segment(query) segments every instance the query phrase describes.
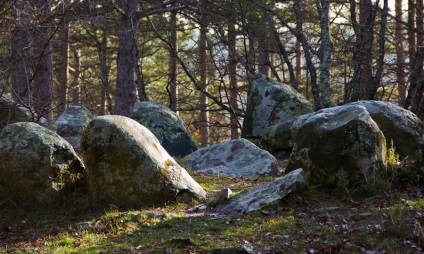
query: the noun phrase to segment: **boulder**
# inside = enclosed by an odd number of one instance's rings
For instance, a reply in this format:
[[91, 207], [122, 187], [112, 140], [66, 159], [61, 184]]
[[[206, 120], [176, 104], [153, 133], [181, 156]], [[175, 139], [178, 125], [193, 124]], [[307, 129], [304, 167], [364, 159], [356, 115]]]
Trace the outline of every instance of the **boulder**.
[[[416, 115], [409, 111], [389, 102], [377, 101], [360, 101], [341, 106], [342, 107], [353, 105], [357, 105], [365, 107], [371, 117], [375, 122], [383, 133], [386, 140], [386, 147], [390, 149], [393, 145], [397, 154], [403, 159], [407, 158], [419, 164], [422, 160], [422, 152], [421, 147], [423, 146], [424, 124]], [[288, 151], [292, 150], [297, 133], [308, 118], [314, 115], [314, 113], [309, 113], [284, 122], [278, 123], [270, 127], [261, 140], [261, 144], [268, 150], [274, 152], [284, 150]]]
[[76, 152], [80, 153], [81, 151], [80, 139], [83, 132], [89, 123], [94, 117], [92, 113], [89, 110], [82, 106], [70, 106], [63, 112], [55, 122], [57, 129], [57, 133], [68, 141], [74, 148]]
[[25, 107], [15, 102], [9, 98], [3, 95], [4, 96], [0, 96], [0, 131], [7, 125], [12, 123], [21, 122], [35, 122], [42, 126], [54, 131], [56, 130], [56, 126], [50, 123], [43, 117], [38, 116], [34, 111], [27, 107]]
[[413, 113], [390, 102], [378, 101], [359, 101], [350, 104], [353, 105], [360, 105], [365, 107], [369, 113], [371, 117], [377, 124], [383, 133], [386, 139], [387, 148], [394, 147], [395, 151], [400, 157], [400, 159], [408, 158], [418, 163], [422, 162], [422, 153], [421, 146], [423, 142], [424, 128], [424, 123]]
[[318, 184], [322, 186], [344, 188], [353, 186], [356, 184], [371, 184], [377, 181], [380, 176], [385, 172], [386, 160], [386, 141], [383, 134], [376, 123], [372, 119], [365, 107], [357, 105], [346, 105], [342, 106], [324, 109], [317, 112], [306, 120], [298, 131], [287, 168], [288, 171], [302, 167], [305, 171], [308, 181], [312, 184]]
[[250, 178], [262, 176], [273, 176], [279, 174], [280, 172], [276, 158], [266, 151], [262, 150], [246, 139], [241, 138], [202, 148], [183, 158], [182, 163], [187, 166], [193, 171], [202, 172], [213, 175], [237, 177], [241, 176]]
[[84, 166], [69, 143], [53, 132], [35, 123], [29, 122], [21, 122], [7, 125], [3, 130], [0, 135], [0, 202], [10, 200], [14, 203], [24, 207], [52, 205], [61, 201], [67, 191], [76, 187], [85, 174]]
[[147, 204], [164, 204], [169, 201], [177, 200], [181, 196], [201, 199], [205, 198], [206, 193], [198, 184], [166, 151], [161, 145], [158, 140], [148, 129], [132, 119], [122, 116], [103, 116], [94, 118], [87, 127], [81, 139], [84, 159], [87, 167], [94, 201], [102, 201], [120, 206], [131, 207], [140, 206], [140, 202]]
[[260, 138], [265, 134], [269, 127], [277, 123], [290, 120], [297, 116], [309, 113], [313, 111], [310, 103], [299, 93], [290, 86], [276, 82], [261, 74], [255, 74], [252, 81], [251, 90], [248, 97], [246, 113], [243, 124], [242, 137], [249, 138]]
[[280, 203], [287, 195], [293, 192], [303, 190], [307, 186], [307, 182], [304, 176], [304, 171], [300, 168], [289, 173], [284, 176], [277, 178], [273, 181], [231, 198], [227, 203], [218, 206], [218, 212], [235, 213], [245, 213], [255, 211], [273, 205]]
[[303, 124], [308, 118], [315, 113], [309, 113], [284, 122], [278, 123], [270, 127], [262, 138], [260, 142], [268, 151], [276, 152], [284, 150], [291, 151], [294, 145], [294, 141], [298, 131]]
[[154, 102], [136, 102], [133, 111], [130, 117], [149, 129], [158, 139], [167, 152], [172, 156], [181, 157], [188, 155], [197, 149], [195, 144], [191, 137], [188, 129], [184, 122], [176, 113], [160, 103]]

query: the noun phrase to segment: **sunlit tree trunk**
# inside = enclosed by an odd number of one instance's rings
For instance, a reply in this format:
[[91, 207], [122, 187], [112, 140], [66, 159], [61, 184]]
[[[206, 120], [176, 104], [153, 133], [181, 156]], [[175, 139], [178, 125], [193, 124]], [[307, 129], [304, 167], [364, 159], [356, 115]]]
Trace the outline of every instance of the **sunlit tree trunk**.
[[73, 61], [70, 65], [70, 76], [72, 79], [72, 81], [69, 87], [69, 93], [71, 98], [70, 100], [72, 105], [81, 105], [81, 87], [80, 83], [81, 69], [81, 62], [80, 64], [81, 53], [77, 45], [71, 45], [70, 48], [71, 53], [72, 51]]
[[[207, 28], [205, 23], [205, 19], [203, 16], [200, 26], [199, 53], [199, 62], [200, 70], [199, 68], [200, 76], [200, 84], [202, 91], [208, 91], [207, 78]], [[210, 133], [209, 132], [209, 120], [208, 101], [208, 97], [204, 93], [200, 93], [200, 124], [199, 129], [201, 140], [201, 146], [204, 147], [208, 146]], [[205, 5], [205, 0], [201, 2]]]
[[128, 116], [131, 112], [136, 101], [135, 84], [136, 77], [135, 70], [136, 66], [133, 55], [135, 51], [136, 44], [134, 38], [137, 38], [138, 24], [136, 17], [136, 14], [138, 6], [138, 0], [123, 0], [121, 8], [125, 13], [122, 13], [121, 22], [119, 25], [118, 35], [119, 41], [118, 49], [117, 66], [116, 101], [114, 114]]
[[[228, 19], [228, 24], [229, 58], [229, 76], [230, 80], [229, 99], [229, 104], [233, 110], [238, 110], [238, 96], [237, 73], [237, 57], [235, 56], [236, 48], [236, 29], [235, 24], [232, 19]], [[231, 134], [231, 139], [236, 139], [240, 137], [239, 130], [239, 125], [237, 117], [233, 114], [230, 114]]]

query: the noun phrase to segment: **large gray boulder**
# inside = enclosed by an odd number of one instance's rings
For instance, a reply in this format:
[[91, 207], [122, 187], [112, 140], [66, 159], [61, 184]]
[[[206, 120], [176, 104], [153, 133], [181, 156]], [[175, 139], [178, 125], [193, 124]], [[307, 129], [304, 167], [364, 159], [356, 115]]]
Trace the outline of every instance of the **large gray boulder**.
[[356, 184], [364, 185], [371, 184], [378, 182], [378, 178], [385, 172], [386, 158], [386, 141], [383, 134], [376, 123], [372, 119], [365, 107], [357, 105], [347, 105], [320, 110], [306, 120], [298, 131], [293, 149], [287, 169], [289, 171], [302, 167], [305, 171], [307, 178], [310, 183], [332, 188], [334, 187], [343, 188], [354, 186]]
[[0, 203], [9, 200], [20, 206], [25, 207], [52, 205], [60, 202], [68, 190], [77, 186], [84, 177], [85, 173], [84, 166], [68, 142], [55, 133], [35, 123], [29, 122], [22, 122], [7, 125], [3, 130], [0, 135]]
[[80, 153], [81, 149], [80, 140], [83, 132], [89, 123], [94, 117], [92, 113], [89, 110], [82, 106], [70, 106], [63, 112], [55, 122], [57, 129], [57, 133], [68, 141], [74, 148], [76, 152]]
[[34, 111], [27, 107], [25, 107], [15, 102], [11, 99], [3, 95], [4, 96], [0, 96], [0, 131], [7, 125], [12, 123], [21, 122], [35, 122], [42, 126], [54, 131], [55, 131], [56, 127], [55, 125], [51, 124], [43, 117], [41, 117], [34, 112]]
[[[402, 159], [406, 158], [417, 163], [422, 163], [422, 152], [421, 148], [423, 144], [424, 126], [423, 122], [414, 114], [410, 111], [402, 108], [389, 102], [377, 101], [357, 101], [340, 107], [349, 107], [352, 105], [356, 105], [365, 107], [370, 116], [378, 126], [384, 135], [386, 140], [386, 148], [391, 148], [393, 143], [395, 151]], [[284, 150], [291, 151], [294, 145], [297, 133], [308, 118], [315, 114], [311, 113], [284, 122], [278, 123], [270, 127], [261, 140], [261, 144], [268, 150], [274, 152]]]
[[349, 104], [352, 105], [360, 105], [365, 107], [369, 113], [371, 117], [377, 124], [385, 136], [387, 148], [392, 147], [392, 140], [396, 152], [400, 157], [400, 159], [408, 158], [418, 163], [422, 163], [422, 154], [421, 145], [423, 144], [424, 124], [415, 114], [390, 102], [376, 101], [360, 101]]
[[136, 102], [133, 111], [130, 117], [149, 129], [158, 139], [167, 152], [172, 156], [181, 157], [188, 155], [197, 149], [195, 144], [191, 137], [188, 129], [183, 120], [174, 112], [167, 107], [157, 102]]
[[202, 148], [183, 158], [182, 163], [194, 171], [207, 173], [213, 175], [237, 177], [243, 176], [250, 178], [262, 176], [275, 176], [281, 172], [277, 165], [278, 163], [275, 157], [266, 151], [262, 150], [246, 139], [241, 138]]
[[287, 195], [296, 191], [302, 191], [308, 184], [305, 178], [303, 170], [300, 168], [289, 173], [282, 177], [277, 178], [271, 182], [260, 186], [247, 192], [231, 198], [228, 202], [223, 204], [218, 207], [218, 212], [235, 213], [243, 213], [255, 211], [271, 205], [280, 203]]
[[261, 74], [255, 74], [252, 81], [251, 90], [247, 102], [247, 108], [243, 124], [242, 137], [249, 138], [260, 138], [265, 134], [269, 127], [277, 123], [286, 121], [292, 119], [297, 116], [309, 113], [313, 111], [310, 103], [299, 93], [290, 86], [276, 82]]
[[184, 197], [200, 199], [204, 199], [206, 194], [198, 184], [166, 151], [160, 144], [157, 138], [146, 128], [132, 119], [122, 116], [102, 116], [96, 118], [89, 124], [84, 133], [81, 141], [83, 149], [84, 160], [87, 167], [93, 198], [98, 201], [102, 201], [120, 206], [139, 206], [141, 202], [148, 204], [162, 204]]

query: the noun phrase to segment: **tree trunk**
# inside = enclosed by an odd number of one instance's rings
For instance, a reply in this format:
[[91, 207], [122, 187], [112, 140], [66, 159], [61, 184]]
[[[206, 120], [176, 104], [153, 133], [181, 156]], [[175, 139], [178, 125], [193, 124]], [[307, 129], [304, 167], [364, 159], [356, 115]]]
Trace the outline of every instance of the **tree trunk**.
[[138, 0], [123, 0], [121, 9], [126, 13], [122, 14], [121, 21], [118, 32], [119, 42], [118, 48], [117, 67], [116, 99], [115, 106], [115, 114], [126, 116], [130, 114], [136, 101], [135, 84], [135, 72], [136, 62], [135, 64], [133, 55], [135, 51], [136, 46], [134, 38], [137, 38], [138, 23], [136, 19], [136, 15], [138, 4]]
[[12, 91], [14, 100], [30, 108], [32, 101], [31, 90], [29, 81], [31, 73], [29, 59], [30, 61], [29, 43], [30, 45], [30, 35], [28, 29], [29, 16], [26, 16], [28, 12], [28, 6], [24, 3], [18, 0], [14, 5], [15, 26], [12, 31], [11, 46], [11, 58], [13, 62], [12, 75]]
[[[34, 56], [33, 91], [33, 102], [35, 111], [41, 116], [45, 117], [47, 120], [52, 121], [52, 80], [53, 66], [50, 41], [51, 33], [50, 25], [44, 20], [42, 21], [34, 32], [33, 39], [34, 37]], [[47, 1], [35, 1], [34, 4], [35, 10], [41, 17], [46, 18], [50, 16], [51, 0]]]
[[59, 62], [57, 68], [57, 79], [58, 83], [57, 92], [57, 99], [58, 101], [57, 112], [59, 116], [67, 107], [68, 82], [68, 63], [69, 55], [68, 57], [69, 34], [69, 22], [64, 22], [66, 23], [62, 23], [59, 29], [60, 39], [59, 44], [60, 56]]
[[[230, 106], [234, 111], [238, 110], [238, 96], [237, 73], [237, 57], [235, 56], [236, 48], [236, 29], [235, 24], [232, 20], [228, 20], [228, 24], [229, 58], [229, 77], [230, 81], [229, 98], [229, 102]], [[230, 113], [231, 135], [231, 139], [236, 139], [240, 137], [239, 130], [239, 123], [236, 115]]]
[[318, 55], [321, 63], [320, 82], [320, 92], [322, 100], [323, 107], [330, 107], [335, 106], [331, 98], [330, 83], [330, 66], [331, 68], [333, 46], [330, 35], [329, 28], [329, 0], [321, 0], [317, 2], [317, 6], [318, 12], [320, 16], [320, 24], [321, 30], [320, 37], [321, 41], [319, 50]]
[[178, 76], [177, 67], [177, 61], [175, 55], [178, 51], [177, 44], [177, 11], [171, 12], [170, 26], [170, 41], [171, 47], [169, 51], [169, 70], [168, 85], [167, 89], [169, 90], [170, 104], [170, 109], [174, 111], [178, 114], [178, 97], [177, 74]]
[[[399, 94], [399, 101], [401, 106], [405, 103], [406, 93], [406, 79], [405, 66], [406, 68], [405, 61], [405, 52], [403, 47], [404, 43], [404, 36], [403, 38], [404, 31], [403, 26], [401, 22], [396, 22], [395, 29], [395, 47], [397, 59], [397, 68], [396, 72], [397, 78], [397, 82]], [[402, 0], [395, 0], [395, 15], [397, 20], [402, 20]]]
[[381, 81], [383, 72], [384, 64], [385, 46], [386, 38], [385, 34], [386, 30], [386, 26], [388, 11], [388, 0], [383, 0], [383, 8], [381, 11], [381, 17], [380, 30], [378, 36], [378, 55], [377, 62], [376, 73], [372, 80], [371, 84], [369, 84], [367, 92], [367, 99], [371, 100], [375, 99], [375, 94], [377, 93], [377, 89], [381, 86]]
[[302, 62], [301, 58], [302, 54], [301, 49], [301, 44], [299, 40], [297, 39], [296, 38], [295, 51], [296, 55], [295, 56], [295, 72], [296, 78], [299, 82], [301, 80], [302, 70]]
[[[204, 19], [201, 24], [200, 31], [199, 50], [200, 80], [200, 84], [202, 91], [208, 91], [207, 80], [207, 49], [206, 45], [207, 39], [207, 28]], [[200, 93], [200, 123], [199, 130], [201, 138], [201, 147], [205, 147], [208, 146], [210, 133], [209, 132], [209, 122], [208, 101], [208, 97], [204, 93]], [[205, 1], [202, 1], [202, 4], [205, 4]]]
[[70, 45], [70, 50], [72, 53], [73, 58], [73, 62], [70, 66], [70, 75], [72, 78], [72, 82], [69, 87], [69, 91], [71, 98], [70, 100], [72, 105], [81, 105], [81, 88], [80, 83], [81, 69], [81, 65], [80, 61], [81, 53], [79, 49], [77, 49], [77, 45]]

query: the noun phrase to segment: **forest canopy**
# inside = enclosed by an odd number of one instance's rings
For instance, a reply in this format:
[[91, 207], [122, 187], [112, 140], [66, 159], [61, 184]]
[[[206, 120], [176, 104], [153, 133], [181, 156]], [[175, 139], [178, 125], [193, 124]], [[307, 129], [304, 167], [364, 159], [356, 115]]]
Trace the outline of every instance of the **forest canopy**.
[[180, 115], [188, 125], [197, 141], [203, 146], [230, 138], [239, 138], [252, 74], [259, 73], [291, 86], [305, 96], [312, 104], [315, 110], [360, 100], [379, 100], [390, 101], [413, 112], [424, 120], [424, 100], [423, 47], [424, 41], [423, 0], [339, 0], [335, 1], [323, 0], [273, 1], [263, 0], [229, 0], [221, 1], [199, 0], [169, 0], [165, 1], [131, 0], [0, 0], [0, 94], [9, 96], [38, 115], [54, 121], [69, 105], [83, 105], [96, 115], [113, 114], [129, 116], [136, 101], [157, 101], [169, 107]]

